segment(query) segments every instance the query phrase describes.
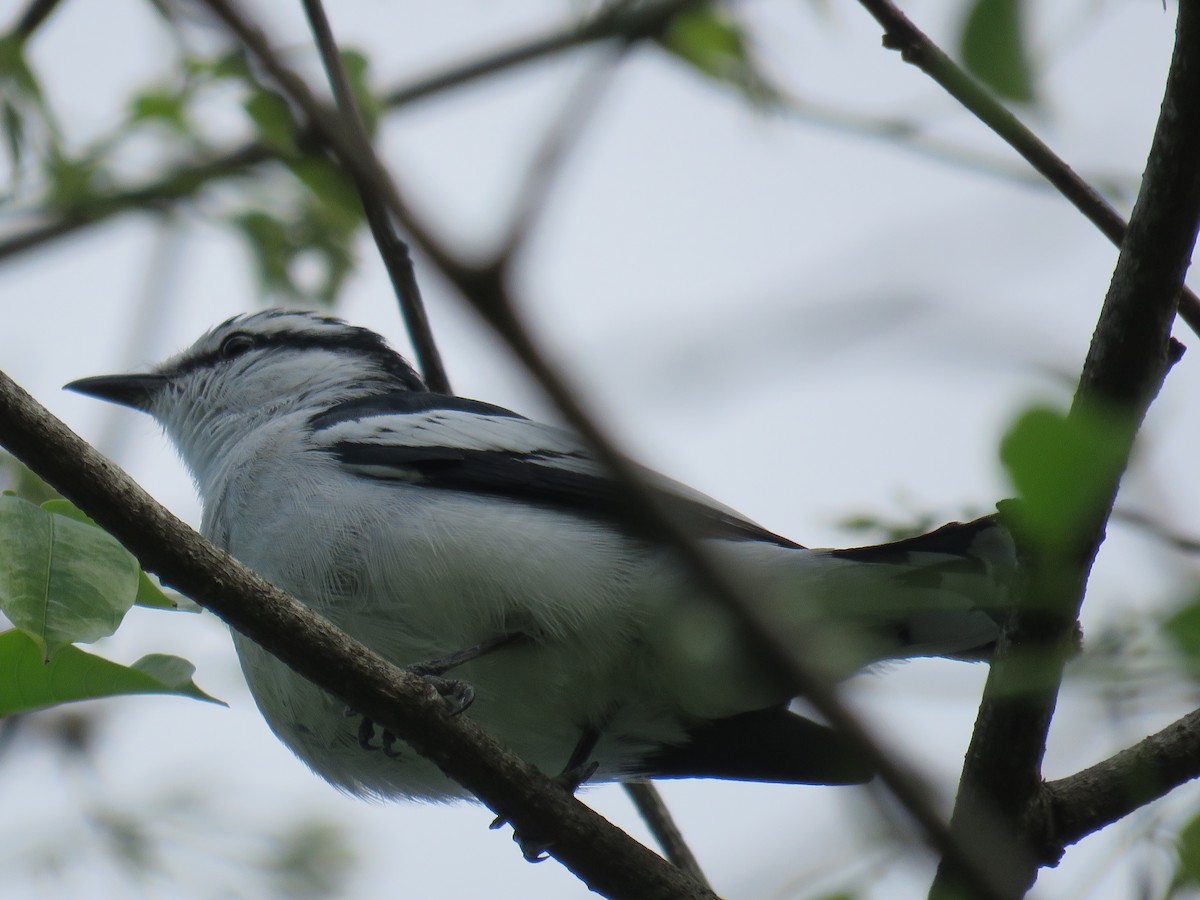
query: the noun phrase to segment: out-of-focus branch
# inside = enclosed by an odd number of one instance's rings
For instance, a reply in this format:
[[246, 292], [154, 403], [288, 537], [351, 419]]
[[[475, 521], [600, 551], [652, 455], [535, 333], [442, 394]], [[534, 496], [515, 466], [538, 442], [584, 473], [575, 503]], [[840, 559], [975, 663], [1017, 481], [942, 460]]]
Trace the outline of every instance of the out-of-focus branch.
[[[1022, 897], [1036, 877], [1043, 834], [1051, 829], [1039, 774], [1047, 736], [1084, 591], [1137, 429], [1181, 348], [1169, 336], [1200, 223], [1200, 49], [1200, 5], [1179, 3], [1176, 43], [1146, 171], [1072, 405], [1071, 420], [1111, 422], [1115, 461], [1073, 535], [1063, 536], [1070, 543], [1051, 557], [1034, 542], [1021, 539], [1019, 549], [1029, 562], [1029, 596], [1006, 624], [991, 668], [965, 765], [951, 826], [960, 840], [971, 841], [983, 820], [1005, 822], [1013, 841], [990, 849], [1004, 863], [1006, 896]], [[959, 896], [964, 888], [954, 863], [944, 860], [932, 891], [938, 897]]]
[[[384, 201], [373, 192], [372, 185], [351, 173], [373, 237], [394, 289], [425, 381], [432, 390], [447, 394], [451, 393], [451, 385], [435, 341], [417, 280], [409, 248], [396, 231]], [[333, 92], [344, 133], [363, 156], [370, 155], [371, 142], [356, 104], [331, 27], [319, 0], [302, 0]]]
[[1053, 860], [1066, 847], [1120, 819], [1185, 783], [1200, 776], [1200, 709], [1135, 745], [1087, 769], [1044, 786], [1045, 834], [1039, 857]]
[[581, 804], [543, 774], [504, 749], [465, 716], [451, 716], [431, 685], [397, 668], [217, 548], [160, 506], [121, 470], [100, 455], [0, 371], [0, 443], [109, 531], [140, 560], [144, 567], [221, 617], [315, 684], [352, 703], [354, 708], [414, 747], [485, 802], [496, 813], [525, 833], [555, 835], [549, 852], [569, 866], [593, 890], [615, 898], [716, 898], [711, 892]]
[[203, 0], [305, 114], [343, 165], [371, 183], [420, 249], [508, 345], [563, 414], [626, 491], [627, 506], [642, 528], [654, 530], [718, 601], [723, 602], [762, 649], [764, 665], [807, 697], [832, 725], [858, 746], [863, 757], [877, 769], [881, 778], [938, 849], [964, 870], [977, 897], [998, 897], [992, 886], [999, 875], [986, 869], [978, 849], [953, 838], [919, 779], [890, 756], [838, 699], [832, 686], [811, 668], [802, 649], [782, 642], [777, 631], [728, 573], [693, 542], [682, 525], [646, 487], [643, 475], [615, 446], [586, 411], [579, 398], [535, 344], [517, 314], [508, 285], [508, 259], [483, 268], [464, 263], [414, 217], [392, 180], [374, 157], [363, 154], [337, 130], [336, 122], [299, 77], [284, 66], [261, 33], [224, 0]]
[[38, 28], [42, 26], [49, 17], [60, 4], [62, 0], [32, 0], [13, 25], [9, 33], [20, 41], [27, 41]]
[[638, 780], [623, 783], [623, 787], [668, 859], [702, 884], [709, 884], [698, 862], [673, 819], [657, 788], [649, 781]]
[[[279, 151], [259, 142], [249, 142], [206, 160], [191, 162], [143, 185], [96, 199], [0, 240], [0, 262], [81, 231], [121, 213], [167, 208], [192, 198], [209, 183], [249, 173], [257, 166], [279, 159]], [[383, 100], [384, 108], [394, 110], [483, 78], [581, 45], [618, 39], [627, 41], [655, 34], [676, 14], [702, 0], [658, 0], [627, 11], [605, 11], [586, 22], [452, 66], [387, 92]], [[307, 146], [308, 135], [298, 135], [299, 146]]]
[[[858, 0], [886, 31], [882, 40], [885, 47], [899, 51], [904, 60], [918, 67], [1014, 149], [1115, 244], [1121, 246], [1128, 225], [1111, 205], [989, 92], [953, 61], [900, 11], [891, 0]], [[1194, 333], [1200, 334], [1200, 299], [1183, 285], [1183, 295], [1178, 311]]]
[[277, 152], [260, 143], [251, 143], [205, 161], [193, 162], [175, 169], [144, 185], [81, 204], [69, 211], [0, 240], [0, 263], [63, 237], [69, 236], [124, 212], [135, 211], [165, 211], [194, 196], [205, 186], [215, 181], [247, 175], [258, 165], [277, 159]]
[[545, 135], [529, 166], [517, 196], [510, 222], [500, 247], [493, 258], [493, 265], [516, 257], [523, 247], [561, 173], [570, 148], [578, 141], [611, 82], [619, 63], [633, 44], [627, 40], [609, 55], [583, 74], [570, 92], [557, 117]]

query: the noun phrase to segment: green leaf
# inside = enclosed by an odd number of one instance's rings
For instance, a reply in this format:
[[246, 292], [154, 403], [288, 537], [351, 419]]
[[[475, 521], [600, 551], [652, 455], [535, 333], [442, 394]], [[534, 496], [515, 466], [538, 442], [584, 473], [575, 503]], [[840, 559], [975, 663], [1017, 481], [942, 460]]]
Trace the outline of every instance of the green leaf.
[[1074, 414], [1069, 416], [1045, 407], [1035, 407], [1023, 413], [1002, 440], [1000, 454], [1021, 502], [1006, 509], [1015, 525], [1047, 553], [1056, 554], [1068, 547], [1088, 515], [1101, 503], [1105, 502], [1123, 462], [1128, 446], [1127, 432], [1114, 420], [1095, 415]]
[[188, 597], [178, 593], [173, 595], [165, 592], [145, 571], [139, 570], [138, 584], [135, 604], [143, 607], [193, 613], [201, 613], [203, 608]]
[[185, 659], [158, 655], [145, 657], [129, 668], [67, 645], [48, 662], [44, 662], [38, 645], [22, 630], [12, 629], [0, 633], [0, 717], [75, 701], [125, 695], [156, 694], [173, 694], [226, 705], [199, 689], [191, 679], [194, 668]]
[[95, 160], [69, 158], [55, 151], [49, 158], [45, 169], [50, 181], [50, 190], [46, 201], [57, 211], [69, 213], [96, 200], [100, 193], [98, 186], [100, 170]]
[[300, 293], [291, 276], [290, 265], [296, 253], [296, 249], [285, 225], [279, 220], [264, 211], [250, 211], [235, 217], [234, 222], [248, 243], [259, 275], [260, 285], [264, 292], [278, 292], [297, 297]]
[[344, 232], [351, 232], [363, 221], [364, 217], [358, 192], [349, 176], [327, 159], [310, 154], [287, 162], [289, 169], [303, 183], [326, 210], [326, 214], [330, 220], [329, 224]]
[[136, 122], [151, 120], [158, 121], [179, 132], [190, 133], [190, 127], [186, 117], [188, 96], [186, 92], [163, 89], [149, 89], [133, 98], [131, 106], [131, 118]]
[[278, 94], [264, 90], [256, 90], [243, 104], [245, 110], [256, 126], [260, 139], [267, 145], [285, 155], [294, 155], [299, 152], [295, 137], [296, 131], [290, 110], [285, 100]]
[[969, 71], [1000, 95], [1017, 102], [1030, 103], [1035, 99], [1032, 81], [1032, 74], [1021, 26], [1023, 9], [1021, 0], [976, 0], [965, 20], [960, 38], [960, 53], [964, 64]]
[[369, 136], [374, 135], [380, 118], [384, 110], [384, 105], [371, 91], [367, 81], [369, 66], [369, 60], [361, 51], [350, 49], [342, 49], [340, 55], [356, 106]]
[[0, 496], [0, 608], [13, 624], [33, 637], [47, 660], [71, 642], [89, 642], [113, 633], [136, 597], [138, 569], [135, 559], [112, 537], [100, 529], [64, 515], [57, 515], [16, 497]]
[[202, 690], [194, 683], [195, 666], [187, 660], [173, 655], [163, 654], [149, 654], [134, 662], [130, 668], [151, 678], [169, 692], [192, 697], [196, 699], [227, 705]]
[[[138, 580], [135, 604], [145, 607], [192, 612], [201, 612], [201, 607], [182, 595], [172, 597], [166, 594], [140, 567], [135, 557], [130, 557], [138, 568]], [[101, 527], [85, 513], [69, 501], [62, 498], [56, 498], [41, 504], [42, 509], [57, 515], [65, 516], [99, 529]]]
[[15, 181], [20, 178], [25, 137], [23, 117], [19, 109], [11, 102], [6, 99], [0, 109], [0, 130], [4, 131], [6, 150]]
[[753, 102], [763, 104], [779, 100], [779, 93], [756, 68], [745, 32], [735, 20], [716, 7], [703, 6], [687, 10], [673, 17], [662, 40], [662, 45], [670, 52], [706, 76], [735, 86]]
[[24, 43], [20, 36], [14, 33], [0, 39], [0, 81], [7, 81], [16, 88], [18, 92], [39, 105], [42, 101], [42, 95], [37, 80], [24, 55]]
[[1179, 651], [1195, 662], [1200, 661], [1200, 597], [1173, 613], [1163, 624], [1163, 628], [1168, 637], [1172, 640]]
[[1180, 887], [1200, 885], [1200, 814], [1190, 820], [1182, 829], [1176, 841], [1179, 863], [1168, 896], [1176, 896]]

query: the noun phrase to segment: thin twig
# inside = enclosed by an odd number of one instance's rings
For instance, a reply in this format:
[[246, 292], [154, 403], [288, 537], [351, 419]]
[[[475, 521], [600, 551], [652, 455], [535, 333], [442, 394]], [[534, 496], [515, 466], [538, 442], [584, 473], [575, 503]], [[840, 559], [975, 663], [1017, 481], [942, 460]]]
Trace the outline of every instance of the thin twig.
[[255, 141], [206, 160], [192, 162], [174, 169], [153, 181], [120, 193], [108, 195], [78, 206], [60, 217], [34, 226], [27, 231], [11, 235], [0, 241], [0, 263], [58, 239], [72, 235], [120, 213], [132, 210], [158, 212], [169, 210], [179, 203], [192, 197], [205, 186], [216, 180], [244, 176], [260, 165], [278, 158], [277, 151]]
[[622, 786], [667, 857], [675, 865], [688, 873], [701, 884], [711, 886], [656, 787], [648, 780], [625, 781]]
[[624, 489], [629, 510], [643, 529], [652, 529], [678, 556], [713, 598], [724, 604], [761, 649], [763, 666], [807, 697], [832, 725], [852, 741], [939, 851], [955, 861], [968, 876], [977, 897], [999, 897], [993, 886], [998, 874], [985, 870], [980, 851], [954, 838], [919, 778], [886, 752], [839, 700], [833, 687], [809, 663], [801, 647], [787, 645], [757, 605], [724, 569], [695, 543], [681, 523], [646, 486], [644, 476], [609, 440], [554, 366], [550, 364], [518, 318], [509, 292], [506, 267], [483, 269], [467, 265], [457, 258], [414, 216], [385, 170], [373, 158], [365, 157], [341, 135], [331, 117], [300, 78], [283, 65], [262, 35], [224, 0], [204, 1], [308, 117], [343, 165], [369, 180], [415, 243], [504, 340]]
[[[417, 281], [409, 247], [396, 231], [385, 203], [373, 190], [371, 184], [351, 172], [370, 229], [394, 289], [426, 384], [437, 393], [451, 394], [451, 385], [436, 343]], [[320, 0], [302, 0], [322, 61], [333, 91], [342, 127], [349, 141], [358, 146], [358, 153], [371, 156], [371, 142], [354, 98], [333, 33]]]
[[1200, 538], [1186, 535], [1175, 531], [1144, 511], [1117, 508], [1113, 513], [1113, 518], [1127, 523], [1144, 530], [1183, 553], [1192, 554], [1200, 554]]
[[386, 95], [384, 102], [389, 107], [410, 103], [446, 89], [474, 81], [579, 45], [614, 39], [636, 41], [656, 34], [676, 15], [689, 7], [701, 5], [706, 0], [661, 0], [657, 2], [634, 3], [631, 9], [616, 8], [603, 10], [586, 23], [506, 48], [477, 59], [450, 66], [442, 72], [429, 75], [410, 85], [396, 89]]
[[492, 267], [498, 266], [519, 254], [557, 181], [569, 151], [578, 141], [611, 83], [620, 62], [633, 44], [624, 40], [618, 48], [584, 73], [568, 93], [557, 117], [545, 135], [527, 170], [500, 246], [493, 258]]
[[[951, 826], [961, 841], [976, 840], [979, 821], [998, 816], [1009, 825], [1011, 839], [990, 848], [1006, 864], [1005, 896], [1022, 897], [1036, 879], [1047, 824], [1040, 769], [1065, 664], [1091, 566], [1096, 556], [1136, 431], [1181, 348], [1169, 336], [1200, 223], [1200, 48], [1200, 5], [1179, 3], [1177, 34], [1162, 106], [1141, 189], [1082, 372], [1070, 414], [1071, 421], [1101, 417], [1110, 424], [1115, 459], [1066, 548], [1052, 552], [1017, 533], [1019, 550], [1029, 562], [1029, 595], [1005, 625], [988, 678], [964, 769]], [[964, 887], [954, 862], [943, 860], [931, 893], [939, 897], [960, 896]]]
[[[166, 209], [190, 198], [210, 182], [247, 173], [258, 165], [279, 159], [279, 150], [258, 142], [249, 142], [206, 160], [190, 162], [146, 184], [96, 199], [52, 220], [0, 240], [0, 262], [98, 224], [115, 215], [133, 210]], [[665, 0], [655, 3], [647, 3], [620, 15], [604, 12], [583, 25], [571, 27], [494, 52], [479, 59], [458, 63], [389, 92], [383, 99], [384, 108], [394, 110], [477, 80], [581, 45], [621, 38], [636, 38], [655, 33], [675, 14], [704, 0]], [[298, 135], [300, 147], [306, 146], [306, 135]]]
[[[1015, 150], [1116, 245], [1121, 246], [1128, 225], [1117, 211], [1064, 161], [934, 43], [889, 0], [858, 0], [886, 31], [882, 40], [885, 47], [899, 51], [903, 59], [919, 68]], [[1179, 313], [1194, 333], [1200, 335], [1200, 299], [1184, 285]]]

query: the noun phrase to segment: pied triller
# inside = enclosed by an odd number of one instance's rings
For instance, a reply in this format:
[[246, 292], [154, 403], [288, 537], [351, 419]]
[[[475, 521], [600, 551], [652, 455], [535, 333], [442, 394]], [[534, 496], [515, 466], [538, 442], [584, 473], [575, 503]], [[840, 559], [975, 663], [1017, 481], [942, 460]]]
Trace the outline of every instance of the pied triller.
[[[575, 435], [490, 404], [430, 392], [407, 362], [374, 333], [322, 314], [274, 310], [231, 318], [150, 373], [84, 378], [68, 388], [145, 411], [159, 421], [195, 479], [203, 505], [202, 531], [209, 539], [397, 665], [418, 665], [477, 648], [452, 674], [475, 690], [469, 715], [518, 754], [553, 775], [571, 764], [596, 763], [593, 781], [644, 777], [708, 777], [801, 783], [854, 783], [873, 774], [839, 733], [788, 710], [792, 691], [775, 680], [726, 613], [663, 547], [629, 521], [618, 490]], [[984, 659], [999, 632], [993, 612], [1004, 605], [1014, 564], [1011, 540], [993, 518], [946, 526], [928, 535], [881, 546], [844, 550], [808, 550], [675, 481], [645, 473], [695, 537], [745, 584], [785, 638], [793, 637], [820, 669], [836, 680], [878, 661], [923, 656]], [[446, 799], [463, 793], [434, 766], [402, 744], [388, 754], [367, 752], [343, 702], [316, 687], [236, 632], [233, 639], [251, 690], [273, 732], [314, 770], [340, 788], [366, 795]]]

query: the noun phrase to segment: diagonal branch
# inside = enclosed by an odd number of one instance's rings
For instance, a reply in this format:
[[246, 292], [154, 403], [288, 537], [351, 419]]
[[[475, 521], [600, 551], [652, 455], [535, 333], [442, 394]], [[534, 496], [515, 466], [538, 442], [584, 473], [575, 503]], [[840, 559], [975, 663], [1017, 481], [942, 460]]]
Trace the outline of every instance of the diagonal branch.
[[499, 266], [520, 254], [561, 173], [569, 151], [578, 141], [612, 82], [619, 64], [633, 45], [628, 39], [585, 72], [570, 91], [557, 117], [545, 135], [526, 173], [499, 250], [494, 254], [492, 265]]
[[1039, 855], [1050, 858], [1067, 846], [1116, 821], [1183, 784], [1200, 776], [1200, 709], [1135, 745], [1087, 769], [1044, 786], [1047, 827], [1045, 831], [1046, 843]]
[[42, 26], [59, 5], [62, 0], [32, 0], [11, 28], [9, 35], [23, 42], [31, 38], [38, 28]]
[[[901, 12], [891, 0], [858, 0], [885, 30], [883, 46], [900, 52], [903, 60], [919, 68], [1015, 150], [1038, 172], [1115, 244], [1121, 246], [1128, 225], [1117, 211], [1064, 161], [934, 43]], [[1194, 333], [1200, 334], [1200, 299], [1183, 285], [1184, 296], [1178, 311]]]
[[[1169, 369], [1182, 350], [1169, 336], [1200, 221], [1200, 50], [1200, 5], [1180, 2], [1176, 40], [1162, 106], [1144, 178], [1069, 415], [1075, 421], [1099, 417], [1116, 423], [1120, 454], [1074, 535], [1064, 537], [1070, 545], [1051, 559], [1030, 541], [1018, 541], [1030, 565], [1028, 598], [1006, 626], [986, 685], [951, 824], [960, 840], [969, 841], [983, 819], [998, 816], [1010, 827], [1014, 844], [993, 851], [1005, 862], [1007, 896], [1021, 897], [1034, 881], [1039, 863], [1040, 832], [1050, 828], [1039, 773], [1062, 674], [1090, 569], [1100, 544], [1135, 433]], [[961, 888], [956, 865], [944, 860], [932, 891], [937, 896], [955, 896]], [[1037, 674], [1031, 687], [1031, 665]]]
[[[451, 394], [450, 382], [434, 338], [417, 280], [409, 248], [396, 231], [384, 201], [375, 194], [370, 183], [351, 173], [373, 237], [394, 289], [425, 381], [433, 391]], [[329, 80], [333, 90], [342, 127], [349, 140], [363, 156], [371, 154], [371, 142], [357, 106], [329, 23], [320, 0], [302, 0]]]
[[695, 856], [688, 845], [659, 792], [652, 782], [645, 780], [634, 780], [623, 783], [623, 787], [669, 860], [702, 884], [709, 884]]
[[0, 371], [0, 440], [18, 459], [83, 509], [138, 557], [144, 567], [221, 617], [318, 686], [328, 690], [414, 747], [516, 828], [532, 834], [554, 834], [551, 852], [597, 892], [618, 898], [709, 898], [717, 896], [581, 804], [541, 772], [512, 755], [464, 716], [447, 716], [446, 707], [429, 684], [397, 668], [217, 548], [156, 503], [141, 487], [62, 424]]

